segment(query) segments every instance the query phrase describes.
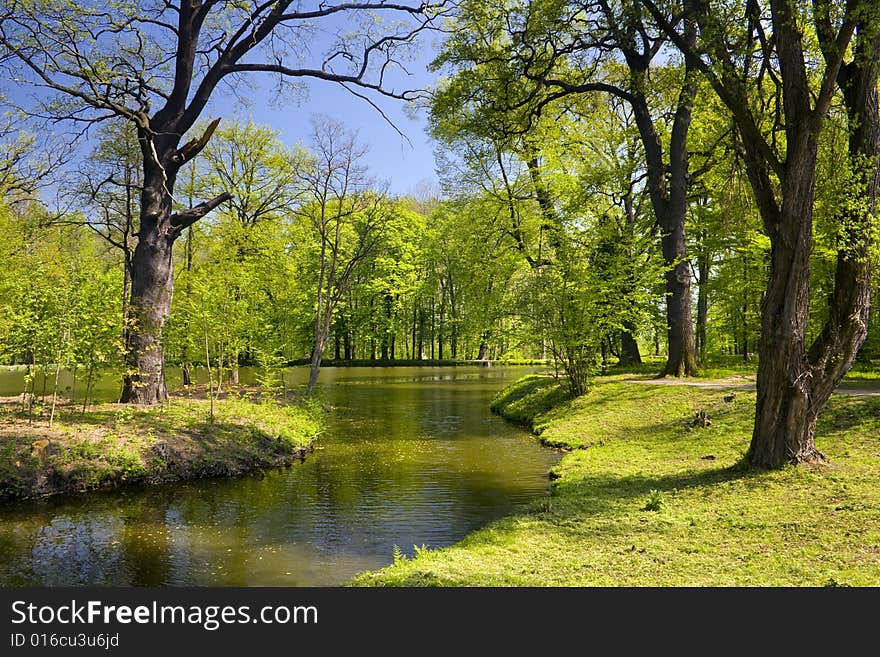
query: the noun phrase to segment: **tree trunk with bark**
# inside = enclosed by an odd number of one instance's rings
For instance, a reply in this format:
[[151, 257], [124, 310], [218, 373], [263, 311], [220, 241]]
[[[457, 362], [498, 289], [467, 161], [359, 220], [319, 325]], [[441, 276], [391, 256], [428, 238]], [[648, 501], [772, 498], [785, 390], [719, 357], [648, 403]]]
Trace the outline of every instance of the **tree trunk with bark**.
[[347, 323], [346, 324], [343, 333], [343, 348], [344, 360], [348, 361], [352, 360], [353, 356], [352, 341], [351, 333]]
[[[696, 91], [695, 74], [690, 63], [686, 65], [685, 79], [679, 92], [669, 143], [668, 162], [664, 161], [663, 147], [652, 116], [645, 90], [647, 83], [647, 62], [633, 53], [625, 53], [630, 67], [631, 92], [627, 95], [645, 152], [649, 195], [661, 234], [661, 249], [667, 269], [665, 277], [668, 352], [667, 361], [660, 376], [691, 376], [697, 374], [697, 363], [690, 292], [691, 276], [685, 236], [685, 223], [687, 215], [687, 195], [689, 180], [689, 160], [687, 146], [687, 138], [692, 119], [692, 107]], [[687, 35], [691, 43], [696, 38], [692, 28]]]
[[226, 193], [188, 210], [172, 213], [172, 196], [177, 172], [182, 165], [197, 155], [208, 142], [219, 121], [211, 123], [202, 136], [189, 142], [179, 150], [177, 146], [181, 136], [160, 122], [139, 128], [138, 134], [142, 152], [144, 172], [140, 211], [138, 241], [133, 253], [131, 275], [131, 294], [128, 306], [126, 346], [126, 367], [120, 403], [152, 404], [163, 402], [167, 399], [164, 371], [163, 329], [170, 313], [173, 291], [173, 265], [172, 250], [175, 241], [183, 231], [232, 196]]
[[[772, 13], [784, 78], [787, 151], [781, 178], [781, 205], [775, 205], [772, 189], [754, 143], [746, 140], [750, 177], [771, 243], [771, 274], [762, 308], [762, 331], [757, 386], [758, 394], [755, 423], [747, 459], [753, 466], [770, 467], [824, 459], [815, 446], [815, 428], [819, 413], [850, 367], [867, 334], [871, 273], [872, 223], [880, 179], [880, 114], [878, 110], [877, 78], [880, 67], [880, 16], [862, 6], [863, 14], [853, 13], [849, 29], [856, 25], [852, 62], [844, 64], [840, 35], [846, 36], [846, 22], [836, 38], [826, 17], [815, 15], [826, 67], [821, 93], [813, 100], [808, 88], [802, 40], [788, 4], [775, 2]], [[827, 322], [808, 350], [805, 341], [809, 312], [809, 279], [819, 135], [830, 104], [834, 82], [842, 93], [848, 117], [850, 191], [852, 202], [838, 208], [840, 230], [834, 285]]]
[[871, 273], [871, 223], [880, 181], [880, 115], [878, 111], [877, 74], [880, 40], [875, 39], [872, 49], [873, 59], [865, 56], [842, 68], [838, 77], [848, 112], [850, 165], [856, 177], [853, 193], [862, 203], [853, 204], [854, 210], [841, 212], [840, 219], [843, 227], [828, 320], [808, 351], [804, 349], [809, 307], [809, 249], [812, 239], [812, 214], [815, 159], [811, 149], [800, 166], [790, 166], [784, 189], [780, 226], [795, 233], [781, 234], [773, 242], [770, 282], [762, 309], [762, 331], [758, 377], [758, 398], [755, 425], [748, 455], [750, 463], [763, 468], [824, 459], [814, 445], [817, 416], [850, 367], [867, 335]]
[[621, 332], [621, 349], [619, 359], [619, 364], [625, 366], [641, 364], [642, 360], [638, 343], [634, 336], [635, 327], [627, 322], [627, 328]]
[[128, 331], [126, 345], [126, 370], [120, 401], [124, 403], [153, 404], [166, 401], [167, 397], [164, 375], [164, 353], [162, 332], [170, 312], [173, 290], [173, 271], [172, 248], [176, 236], [167, 229], [171, 213], [171, 197], [162, 173], [154, 167], [144, 178], [144, 188], [142, 194], [139, 238], [132, 259], [131, 295], [129, 305]]
[[663, 234], [662, 241], [663, 256], [667, 264], [676, 263], [665, 272], [668, 348], [667, 361], [661, 376], [673, 376], [678, 377], [691, 376], [697, 373], [697, 362], [692, 317], [690, 287], [691, 278], [690, 267], [687, 257], [684, 228], [684, 216], [678, 220], [673, 220], [671, 230]]
[[323, 351], [323, 347], [316, 344], [313, 348], [310, 358], [310, 373], [307, 388], [307, 395], [311, 396], [314, 392], [317, 382], [321, 366]]
[[[707, 345], [707, 329], [709, 302], [708, 292], [711, 264], [711, 256], [707, 248], [703, 248], [697, 256], [698, 266], [697, 316], [696, 323], [695, 343], [697, 355], [700, 362], [705, 362]], [[701, 237], [705, 240], [706, 236], [704, 231]]]
[[822, 458], [814, 443], [815, 414], [811, 413], [811, 373], [804, 347], [809, 307], [809, 259], [812, 240], [812, 195], [810, 191], [815, 181], [815, 167], [807, 160], [801, 166], [792, 168], [783, 192], [784, 199], [779, 224], [788, 228], [785, 238], [773, 240], [769, 281], [762, 308], [762, 332], [759, 351], [756, 416], [749, 459], [753, 465], [774, 467], [786, 462], [803, 462]]
[[487, 331], [484, 331], [481, 335], [478, 352], [476, 360], [483, 361], [487, 359], [488, 353], [488, 340], [491, 334]]

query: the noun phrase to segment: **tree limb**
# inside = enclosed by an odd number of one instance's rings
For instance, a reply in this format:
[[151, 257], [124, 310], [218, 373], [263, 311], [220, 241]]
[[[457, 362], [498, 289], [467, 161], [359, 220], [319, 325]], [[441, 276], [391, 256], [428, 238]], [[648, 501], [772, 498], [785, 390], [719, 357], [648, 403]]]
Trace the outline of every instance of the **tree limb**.
[[766, 161], [777, 176], [783, 180], [785, 173], [784, 166], [762, 134], [747, 104], [744, 92], [738, 88], [732, 89], [728, 83], [716, 74], [712, 67], [702, 58], [700, 53], [694, 48], [665, 16], [652, 0], [640, 0], [662, 30], [685, 57], [691, 60], [692, 65], [698, 70], [702, 72], [719, 97], [733, 114], [740, 130]]
[[196, 222], [221, 204], [231, 199], [233, 195], [229, 192], [225, 192], [214, 198], [199, 204], [188, 210], [176, 213], [171, 216], [169, 221], [171, 230], [178, 234]]
[[181, 166], [195, 157], [200, 152], [204, 149], [219, 124], [221, 119], [217, 118], [208, 125], [201, 137], [192, 139], [181, 148], [177, 152], [174, 157], [174, 162], [179, 166]]

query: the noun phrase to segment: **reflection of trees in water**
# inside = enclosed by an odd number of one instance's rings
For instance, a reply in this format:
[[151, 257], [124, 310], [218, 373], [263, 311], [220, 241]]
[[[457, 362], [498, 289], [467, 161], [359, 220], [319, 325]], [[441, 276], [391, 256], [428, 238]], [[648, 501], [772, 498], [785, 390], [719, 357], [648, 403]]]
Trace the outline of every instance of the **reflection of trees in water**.
[[33, 585], [35, 580], [32, 568], [32, 560], [31, 547], [35, 542], [39, 526], [35, 526], [31, 523], [3, 520], [0, 524], [0, 569], [0, 585], [9, 586], [22, 586]]
[[123, 520], [117, 515], [93, 513], [80, 516], [58, 515], [40, 529], [32, 550], [33, 572], [36, 580], [43, 586], [76, 585], [124, 585], [128, 579], [124, 568], [121, 568], [122, 550], [119, 539], [123, 528]]
[[[21, 550], [17, 552], [29, 555], [29, 575], [27, 583], [49, 586], [68, 585], [122, 585], [155, 586], [169, 583], [174, 577], [172, 555], [181, 551], [181, 546], [176, 546], [168, 518], [173, 499], [171, 492], [158, 489], [149, 495], [137, 494], [111, 497], [112, 503], [93, 496], [91, 505], [77, 499], [77, 509], [56, 513], [46, 513], [28, 534], [27, 543], [33, 546], [28, 552]], [[7, 564], [4, 568], [4, 583], [15, 584], [14, 578], [6, 578], [5, 573], [11, 569]], [[188, 563], [176, 563], [177, 569], [188, 569]], [[24, 528], [30, 523], [13, 523], [13, 527]], [[11, 572], [21, 571], [23, 564], [17, 564]]]
[[283, 518], [274, 513], [272, 501], [278, 492], [259, 475], [245, 476], [237, 479], [195, 482], [178, 489], [180, 493], [166, 513], [166, 519], [173, 548], [169, 561], [171, 581], [176, 584], [245, 586], [251, 583], [254, 560], [260, 558], [258, 551], [267, 542], [272, 542], [273, 527], [283, 526]]
[[191, 533], [190, 529], [184, 520], [180, 510], [176, 506], [172, 506], [165, 512], [165, 520], [169, 535], [170, 551], [168, 557], [168, 576], [166, 584], [181, 585], [193, 583], [192, 576], [193, 564], [192, 551], [190, 541]]
[[172, 499], [171, 490], [164, 488], [159, 488], [149, 495], [137, 495], [130, 499], [123, 512], [124, 525], [121, 534], [123, 557], [128, 573], [128, 583], [135, 586], [158, 586], [168, 583], [171, 572], [172, 537], [166, 518]]

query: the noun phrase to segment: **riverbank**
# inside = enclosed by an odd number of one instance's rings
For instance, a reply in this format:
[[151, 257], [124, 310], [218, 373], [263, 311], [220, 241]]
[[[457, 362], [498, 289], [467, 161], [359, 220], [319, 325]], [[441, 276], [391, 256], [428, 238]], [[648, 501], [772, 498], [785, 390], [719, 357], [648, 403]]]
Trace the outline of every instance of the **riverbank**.
[[154, 484], [212, 477], [228, 477], [291, 464], [311, 451], [320, 426], [317, 413], [296, 400], [260, 399], [254, 392], [243, 389], [214, 402], [213, 414], [203, 391], [196, 387], [183, 394], [172, 395], [167, 403], [151, 407], [101, 403], [83, 412], [80, 404], [59, 403], [50, 427], [51, 407], [39, 405], [29, 413], [18, 398], [0, 398], [0, 499], [8, 500], [112, 488], [134, 484]]
[[571, 401], [550, 376], [529, 376], [508, 387], [492, 405], [503, 417], [529, 426], [543, 442], [569, 451], [551, 472], [552, 494], [474, 533], [450, 548], [420, 551], [416, 558], [398, 558], [386, 569], [360, 574], [350, 584], [363, 586], [880, 586], [880, 398], [835, 395], [818, 422], [817, 445], [829, 462], [760, 472], [741, 465], [752, 432], [755, 392], [627, 383], [620, 377], [602, 377], [590, 394]]
[[[348, 368], [355, 367], [385, 368], [390, 367], [469, 367], [473, 366], [494, 367], [546, 366], [549, 361], [540, 359], [506, 359], [494, 360], [488, 359], [480, 360], [474, 359], [470, 360], [460, 359], [427, 359], [364, 359], [346, 360], [324, 359], [321, 364], [321, 368], [342, 367]], [[284, 365], [288, 367], [298, 367], [311, 365], [309, 359], [290, 360]]]

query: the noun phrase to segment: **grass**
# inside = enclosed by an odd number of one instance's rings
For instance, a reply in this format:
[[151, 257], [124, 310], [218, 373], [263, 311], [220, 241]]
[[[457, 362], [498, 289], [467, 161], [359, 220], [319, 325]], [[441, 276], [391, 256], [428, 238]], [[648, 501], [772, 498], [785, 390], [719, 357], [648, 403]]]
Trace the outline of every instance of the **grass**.
[[215, 402], [214, 418], [209, 417], [209, 402], [204, 399], [173, 396], [168, 403], [149, 407], [114, 404], [97, 405], [84, 413], [72, 405], [61, 405], [50, 428], [46, 408], [31, 421], [19, 411], [20, 404], [13, 402], [0, 405], [0, 499], [32, 497], [58, 493], [110, 488], [132, 483], [156, 483], [186, 479], [235, 475], [263, 468], [288, 464], [303, 455], [319, 432], [319, 423], [316, 410], [297, 404], [280, 404], [273, 400], [261, 402], [234, 395]]
[[[714, 355], [702, 363], [694, 380], [709, 380], [736, 377], [744, 377], [753, 381], [757, 373], [758, 363], [757, 356], [753, 355], [747, 362], [742, 356], [726, 355]], [[613, 365], [609, 371], [611, 375], [628, 374], [644, 376], [655, 376], [662, 370], [665, 363], [665, 358], [656, 356], [643, 356], [643, 363], [639, 365], [625, 366]], [[857, 360], [844, 378], [844, 382], [859, 382], [863, 381], [874, 382], [880, 381], [880, 367], [876, 361]]]
[[[728, 392], [689, 387], [626, 384], [620, 376], [600, 378], [593, 391], [580, 398], [566, 399], [553, 378], [532, 376], [502, 392], [493, 404], [497, 412], [518, 422], [529, 422], [544, 442], [570, 450], [552, 470], [552, 494], [472, 534], [451, 548], [422, 550], [412, 559], [400, 559], [386, 569], [360, 574], [350, 584], [362, 586], [879, 586], [880, 576], [880, 398], [835, 396], [820, 419], [816, 443], [828, 458], [828, 463], [761, 472], [742, 465], [752, 429], [755, 396], [751, 391]], [[694, 421], [697, 412], [705, 410], [712, 422], [707, 428]]]
[[[754, 377], [757, 371], [757, 357], [753, 356], [750, 360], [746, 361], [740, 356], [713, 356], [700, 366], [695, 380], [714, 379], [733, 377]], [[614, 375], [628, 374], [649, 377], [657, 376], [663, 369], [666, 362], [665, 357], [651, 356], [643, 356], [643, 362], [638, 365], [623, 366], [614, 364], [609, 370], [609, 374]]]
[[875, 382], [880, 381], [880, 368], [876, 362], [872, 361], [867, 362], [857, 361], [846, 375], [845, 379], [855, 381], [871, 381]]

